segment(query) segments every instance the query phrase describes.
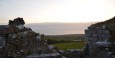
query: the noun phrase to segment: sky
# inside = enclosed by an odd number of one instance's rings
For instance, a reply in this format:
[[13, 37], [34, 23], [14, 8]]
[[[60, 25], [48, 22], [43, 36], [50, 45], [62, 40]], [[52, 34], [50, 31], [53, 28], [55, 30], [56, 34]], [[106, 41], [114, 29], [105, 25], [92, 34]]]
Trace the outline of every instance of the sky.
[[92, 22], [103, 21], [113, 17], [114, 15], [115, 17], [115, 0], [0, 0], [0, 23], [7, 23], [9, 19], [11, 20], [18, 17], [23, 17], [27, 24], [28, 23], [36, 23], [53, 22], [59, 22], [68, 23], [85, 22]]

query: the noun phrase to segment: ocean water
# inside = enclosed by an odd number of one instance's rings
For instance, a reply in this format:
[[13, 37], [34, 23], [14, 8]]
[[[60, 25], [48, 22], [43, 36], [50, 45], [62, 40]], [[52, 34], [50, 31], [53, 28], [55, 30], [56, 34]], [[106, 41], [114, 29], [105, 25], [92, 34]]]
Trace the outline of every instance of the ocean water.
[[87, 27], [91, 25], [93, 23], [34, 23], [30, 24], [27, 24], [24, 26], [29, 27], [32, 29], [32, 30], [41, 34], [50, 35], [57, 35], [70, 34], [84, 34], [84, 30], [88, 28]]

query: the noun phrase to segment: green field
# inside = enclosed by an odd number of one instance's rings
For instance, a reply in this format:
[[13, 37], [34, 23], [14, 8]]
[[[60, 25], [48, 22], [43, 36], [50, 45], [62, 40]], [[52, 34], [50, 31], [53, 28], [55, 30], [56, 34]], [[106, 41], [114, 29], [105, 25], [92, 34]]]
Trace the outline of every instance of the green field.
[[66, 35], [45, 35], [46, 40], [47, 39], [60, 40], [76, 40], [83, 39], [84, 41], [84, 34], [68, 34]]
[[[53, 45], [57, 47], [58, 47], [59, 50], [63, 50], [72, 49], [80, 49], [85, 46], [84, 38], [84, 34], [69, 34], [67, 35], [47, 35], [44, 37], [48, 40], [48, 44]], [[81, 40], [80, 39], [83, 41], [79, 42], [81, 41], [76, 42], [73, 40]]]
[[57, 47], [58, 47], [59, 50], [63, 50], [72, 49], [80, 49], [85, 46], [85, 42], [69, 42], [67, 43], [62, 43], [52, 44]]

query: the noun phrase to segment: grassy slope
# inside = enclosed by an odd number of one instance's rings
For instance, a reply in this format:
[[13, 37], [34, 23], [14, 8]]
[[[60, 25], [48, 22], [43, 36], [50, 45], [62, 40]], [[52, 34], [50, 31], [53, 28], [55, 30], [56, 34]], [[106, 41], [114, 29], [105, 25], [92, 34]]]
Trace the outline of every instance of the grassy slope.
[[45, 36], [46, 38], [47, 39], [61, 40], [75, 40], [84, 39], [84, 34], [70, 34], [66, 35], [47, 35]]
[[68, 43], [64, 43], [52, 44], [55, 46], [59, 48], [59, 50], [63, 50], [72, 49], [81, 49], [83, 46], [84, 48], [85, 42], [70, 42]]
[[[67, 35], [49, 35], [45, 36], [46, 39], [57, 40], [66, 40], [67, 41], [68, 40], [72, 41], [70, 40], [75, 40], [84, 39], [84, 34], [69, 34]], [[63, 43], [51, 44], [57, 47], [61, 50], [74, 49], [81, 49], [85, 44], [85, 42], [65, 42], [67, 43], [61, 42]]]

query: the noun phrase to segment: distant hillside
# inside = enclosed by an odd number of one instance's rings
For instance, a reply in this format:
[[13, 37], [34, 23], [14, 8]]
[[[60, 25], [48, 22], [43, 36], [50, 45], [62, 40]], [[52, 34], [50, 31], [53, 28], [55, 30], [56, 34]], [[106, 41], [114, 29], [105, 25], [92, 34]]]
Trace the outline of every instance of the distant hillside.
[[114, 17], [105, 21], [96, 23], [97, 24], [93, 24], [90, 26], [98, 26], [107, 25], [111, 26], [111, 25], [115, 24], [115, 15]]
[[70, 34], [66, 35], [47, 35], [45, 36], [46, 38], [47, 39], [61, 40], [75, 40], [84, 39], [84, 34]]
[[114, 17], [103, 22], [95, 23], [97, 24], [93, 24], [90, 26], [101, 26], [105, 25], [106, 27], [110, 32], [112, 41], [115, 41], [115, 15]]

